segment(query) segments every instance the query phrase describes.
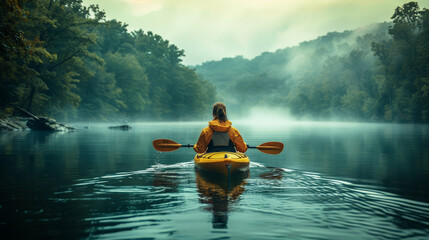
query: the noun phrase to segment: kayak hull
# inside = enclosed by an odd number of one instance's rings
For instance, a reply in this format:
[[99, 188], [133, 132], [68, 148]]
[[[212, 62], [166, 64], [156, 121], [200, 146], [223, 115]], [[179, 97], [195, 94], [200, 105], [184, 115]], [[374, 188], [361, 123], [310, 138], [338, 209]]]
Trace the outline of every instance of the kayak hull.
[[195, 167], [200, 170], [216, 173], [226, 176], [232, 175], [238, 173], [248, 171], [250, 162], [249, 158], [243, 153], [235, 152], [210, 152], [212, 153], [197, 154], [194, 159]]

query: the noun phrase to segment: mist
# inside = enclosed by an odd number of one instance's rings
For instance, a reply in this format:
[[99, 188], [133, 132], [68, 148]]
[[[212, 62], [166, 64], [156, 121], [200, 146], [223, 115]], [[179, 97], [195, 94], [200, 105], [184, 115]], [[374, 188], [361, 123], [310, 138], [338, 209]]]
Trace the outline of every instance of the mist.
[[[200, 3], [193, 6], [194, 10], [202, 9], [197, 15], [201, 16], [213, 6], [212, 16], [223, 9], [227, 12], [225, 19], [218, 19], [213, 28], [206, 28], [196, 38], [212, 38], [204, 32], [212, 31], [218, 35], [218, 43], [206, 50], [216, 52], [225, 58], [190, 66], [185, 60], [190, 52], [200, 47], [181, 49], [172, 39], [146, 29], [136, 29], [121, 21], [108, 19], [101, 7], [77, 1], [73, 7], [62, 2], [55, 3], [57, 11], [49, 12], [47, 2], [12, 6], [17, 8], [3, 20], [11, 23], [4, 32], [9, 32], [1, 51], [8, 57], [1, 60], [2, 67], [8, 71], [2, 71], [1, 100], [1, 117], [12, 115], [15, 107], [23, 107], [37, 115], [49, 116], [65, 121], [101, 121], [105, 122], [142, 121], [188, 121], [211, 119], [211, 106], [218, 101], [225, 102], [231, 117], [242, 119], [255, 118], [260, 111], [277, 119], [332, 121], [429, 122], [429, 99], [426, 67], [428, 62], [426, 24], [427, 9], [420, 10], [418, 3], [410, 2], [396, 9], [384, 9], [380, 12], [389, 11], [394, 17], [391, 22], [375, 23], [346, 30], [325, 32], [291, 44], [282, 40], [285, 34], [292, 38], [296, 36], [288, 31], [299, 27], [301, 31], [315, 33], [299, 23], [300, 17], [295, 25], [285, 20], [278, 1], [270, 2], [250, 23], [257, 21], [273, 11], [273, 16], [266, 22], [275, 21], [275, 25], [269, 25], [267, 32], [262, 31], [267, 24], [262, 22], [244, 26], [235, 32], [230, 27], [249, 18], [234, 1], [223, 6], [211, 2], [207, 6]], [[134, 6], [133, 15], [159, 18], [167, 12], [183, 12], [189, 1], [183, 6], [171, 1], [153, 1], [145, 3], [136, 1], [126, 1], [125, 6]], [[308, 2], [288, 4], [286, 12], [291, 16], [298, 16], [296, 12], [309, 7]], [[331, 3], [323, 1], [313, 4], [310, 12], [316, 11], [316, 5], [339, 10], [344, 9], [335, 0]], [[254, 15], [262, 4], [253, 0], [246, 9]], [[259, 52], [253, 58], [242, 46]], [[284, 47], [277, 48], [272, 42], [280, 39]], [[412, 21], [403, 14], [410, 11], [415, 15]], [[108, 2], [105, 6], [118, 6], [118, 2]], [[150, 5], [145, 11], [138, 13], [146, 4]], [[242, 54], [230, 57], [236, 50]], [[285, 30], [273, 33], [280, 26]], [[237, 19], [232, 18], [234, 11], [237, 11]], [[14, 41], [16, 35], [23, 41]], [[75, 9], [85, 13], [80, 16]], [[186, 21], [178, 17], [177, 22]], [[200, 53], [210, 59], [209, 54]], [[220, 51], [224, 47], [229, 52]], [[357, 4], [346, 1], [353, 6]]]
[[[272, 113], [277, 111], [289, 119], [315, 121], [413, 122], [426, 121], [423, 112], [427, 105], [412, 97], [413, 93], [420, 95], [418, 88], [405, 87], [406, 82], [422, 82], [421, 79], [406, 79], [397, 65], [386, 65], [386, 60], [381, 59], [381, 56], [387, 56], [401, 65], [424, 64], [423, 62], [416, 62], [416, 56], [406, 56], [408, 51], [402, 52], [405, 48], [404, 42], [395, 38], [390, 29], [395, 29], [396, 25], [389, 22], [385, 22], [361, 27], [354, 30], [349, 30], [342, 32], [330, 32], [313, 40], [302, 42], [299, 46], [280, 49], [274, 52], [265, 52], [252, 59], [247, 59], [241, 56], [230, 58], [225, 58], [219, 61], [211, 61], [195, 66], [196, 72], [204, 78], [213, 82], [218, 92], [217, 97], [218, 101], [224, 101], [232, 112], [240, 118], [246, 118], [253, 109], [265, 109]], [[393, 86], [389, 79], [394, 79], [404, 87], [397, 85]], [[386, 74], [386, 69], [399, 69], [395, 72]], [[410, 71], [410, 76], [418, 73]], [[279, 114], [274, 114], [276, 119]]]
[[246, 124], [258, 125], [258, 124], [266, 126], [275, 126], [287, 124], [287, 123], [296, 121], [297, 119], [293, 116], [290, 113], [287, 109], [275, 107], [266, 107], [254, 106], [256, 107], [249, 108], [246, 114], [237, 114], [233, 112], [231, 113], [228, 112], [228, 116], [231, 121], [235, 122], [235, 121]]

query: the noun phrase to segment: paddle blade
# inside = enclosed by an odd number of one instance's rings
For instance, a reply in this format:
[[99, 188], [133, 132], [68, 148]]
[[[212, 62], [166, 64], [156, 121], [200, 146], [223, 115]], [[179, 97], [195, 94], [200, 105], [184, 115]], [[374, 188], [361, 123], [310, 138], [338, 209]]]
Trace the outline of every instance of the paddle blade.
[[255, 147], [259, 150], [264, 153], [271, 154], [277, 154], [281, 153], [284, 147], [283, 143], [279, 142], [267, 142]]
[[153, 145], [156, 150], [162, 152], [169, 152], [174, 151], [182, 147], [182, 145], [175, 142], [175, 141], [167, 139], [158, 139], [153, 141]]

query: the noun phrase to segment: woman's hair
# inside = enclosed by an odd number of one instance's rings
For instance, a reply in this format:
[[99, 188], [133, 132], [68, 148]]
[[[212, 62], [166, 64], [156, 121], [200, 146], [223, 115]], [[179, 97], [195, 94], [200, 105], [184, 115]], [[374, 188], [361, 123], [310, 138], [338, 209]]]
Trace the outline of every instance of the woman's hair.
[[226, 107], [223, 103], [219, 102], [218, 102], [213, 105], [213, 113], [214, 119], [217, 119], [223, 122], [226, 122], [228, 119], [226, 113]]

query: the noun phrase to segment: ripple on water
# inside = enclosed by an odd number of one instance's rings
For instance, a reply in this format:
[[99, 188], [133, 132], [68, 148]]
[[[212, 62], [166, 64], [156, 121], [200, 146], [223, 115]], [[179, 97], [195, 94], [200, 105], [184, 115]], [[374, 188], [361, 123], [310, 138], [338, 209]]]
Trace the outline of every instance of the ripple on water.
[[[191, 161], [172, 165], [156, 164], [144, 170], [117, 173], [90, 179], [81, 179], [75, 184], [64, 189], [59, 189], [51, 200], [63, 207], [78, 205], [90, 212], [84, 220], [90, 227], [86, 230], [89, 238], [124, 239], [148, 237], [170, 239], [219, 239], [236, 238], [255, 239], [283, 239], [287, 237], [294, 239], [424, 239], [429, 233], [429, 204], [402, 198], [394, 194], [368, 186], [355, 184], [343, 180], [331, 179], [316, 173], [303, 172], [280, 168], [268, 168], [261, 164], [255, 163], [251, 164], [249, 177], [245, 177], [231, 193], [223, 193], [209, 181], [201, 183]], [[206, 238], [200, 234], [210, 233]]]
[[195, 193], [194, 167], [192, 161], [170, 165], [156, 164], [144, 170], [117, 173], [88, 179], [81, 179], [75, 184], [64, 189], [58, 189], [50, 200], [56, 204], [65, 207], [78, 205], [91, 212], [88, 217], [83, 220], [93, 226], [88, 231], [89, 237], [106, 238], [139, 238], [143, 235], [167, 236], [175, 232], [178, 225], [171, 223], [173, 218], [179, 218], [186, 212], [199, 211], [199, 206], [190, 203], [198, 202], [198, 197]]
[[[354, 236], [358, 239], [390, 238], [394, 239], [423, 238], [429, 234], [429, 204], [402, 198], [395, 194], [373, 189], [369, 186], [352, 184], [350, 182], [326, 178], [316, 173], [310, 173], [294, 171], [283, 172], [282, 169], [273, 169], [267, 173], [263, 168], [256, 168], [252, 171], [259, 172], [262, 177], [249, 179], [246, 194], [240, 202], [240, 208], [245, 212], [252, 212], [256, 215], [267, 216], [263, 218], [267, 225], [271, 224], [281, 226], [290, 225], [297, 229], [303, 229], [307, 232], [318, 233], [312, 236], [288, 229], [288, 234], [307, 238], [328, 239], [341, 239], [341, 233], [349, 239]], [[277, 177], [271, 179], [269, 173]]]

